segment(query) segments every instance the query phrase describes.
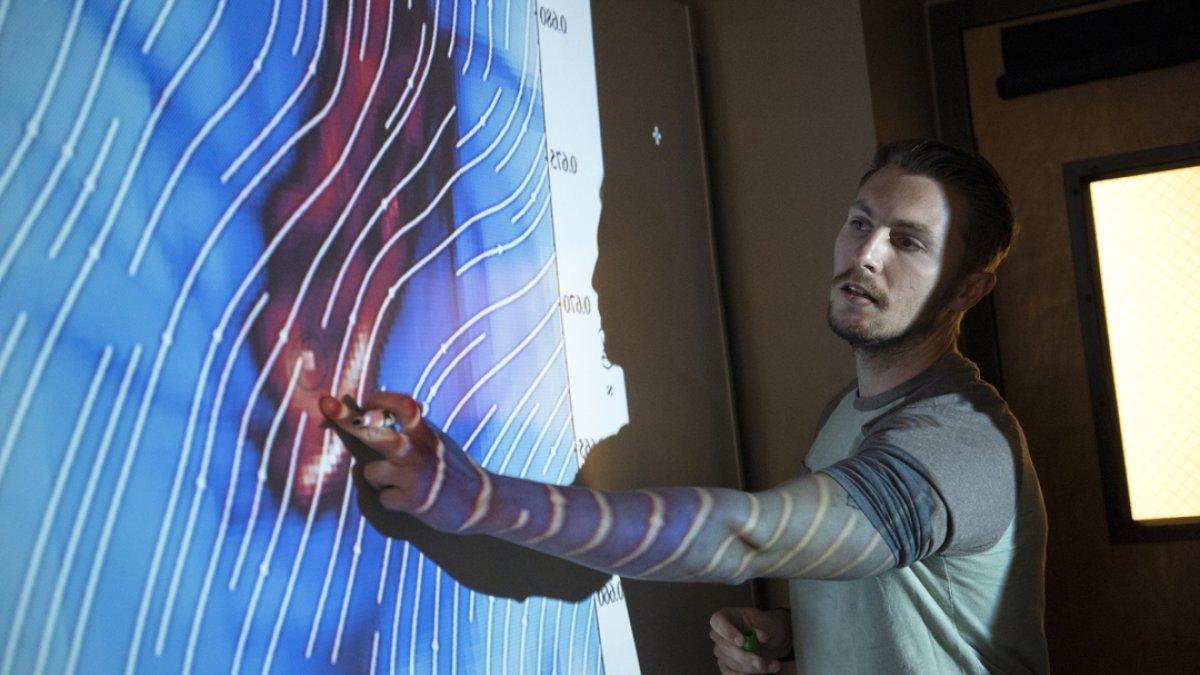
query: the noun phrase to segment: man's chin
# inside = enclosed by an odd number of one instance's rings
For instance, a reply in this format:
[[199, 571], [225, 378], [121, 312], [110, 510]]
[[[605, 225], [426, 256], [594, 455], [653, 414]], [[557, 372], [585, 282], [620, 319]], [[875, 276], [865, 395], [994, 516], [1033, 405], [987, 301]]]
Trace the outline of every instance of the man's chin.
[[904, 338], [904, 335], [886, 335], [868, 326], [850, 326], [838, 321], [831, 316], [829, 320], [829, 326], [836, 336], [849, 344], [854, 350], [871, 352], [886, 350], [893, 347]]

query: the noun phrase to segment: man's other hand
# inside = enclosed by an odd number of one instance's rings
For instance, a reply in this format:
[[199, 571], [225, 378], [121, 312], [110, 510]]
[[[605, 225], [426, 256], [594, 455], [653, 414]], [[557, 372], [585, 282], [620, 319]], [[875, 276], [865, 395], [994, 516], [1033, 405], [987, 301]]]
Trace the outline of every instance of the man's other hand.
[[[710, 620], [710, 637], [714, 643], [714, 652], [722, 675], [731, 675], [747, 673], [774, 673], [780, 671], [781, 665], [779, 658], [791, 652], [792, 644], [790, 614], [785, 608], [763, 611], [753, 608], [724, 608], [713, 614]], [[755, 631], [759, 647], [753, 652], [743, 650], [744, 637], [741, 632], [748, 629]]]

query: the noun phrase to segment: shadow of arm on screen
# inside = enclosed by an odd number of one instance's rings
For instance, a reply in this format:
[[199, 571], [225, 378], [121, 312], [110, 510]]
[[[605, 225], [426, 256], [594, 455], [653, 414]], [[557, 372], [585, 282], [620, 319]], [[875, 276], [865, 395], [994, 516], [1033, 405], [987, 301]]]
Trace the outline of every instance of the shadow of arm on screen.
[[486, 595], [524, 600], [530, 597], [544, 597], [576, 602], [585, 599], [604, 585], [610, 577], [601, 572], [486, 535], [456, 535], [435, 530], [409, 514], [387, 510], [380, 505], [376, 491], [362, 479], [361, 467], [378, 456], [343, 431], [337, 430], [338, 434], [358, 460], [354, 470], [354, 481], [360, 510], [374, 528], [386, 537], [409, 542], [456, 581], [467, 588]]

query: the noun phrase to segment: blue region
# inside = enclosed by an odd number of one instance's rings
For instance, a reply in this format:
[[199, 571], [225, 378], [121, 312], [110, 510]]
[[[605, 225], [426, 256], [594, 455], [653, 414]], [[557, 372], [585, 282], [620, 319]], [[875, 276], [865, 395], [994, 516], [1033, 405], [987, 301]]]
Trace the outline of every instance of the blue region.
[[[328, 671], [595, 672], [602, 670], [593, 604], [534, 598], [521, 602], [471, 593], [404, 541], [389, 542], [362, 523], [352, 494], [341, 508], [320, 509], [307, 531], [305, 513], [279, 507], [279, 494], [259, 486], [260, 436], [275, 415], [270, 399], [246, 410], [261, 371], [246, 344], [231, 349], [265, 283], [250, 271], [266, 247], [261, 220], [272, 187], [288, 176], [294, 153], [280, 151], [320, 102], [311, 85], [297, 95], [326, 20], [347, 13], [343, 4], [64, 2], [16, 1], [0, 26], [0, 84], [9, 102], [0, 111], [0, 409], [12, 422], [0, 432], [0, 575], [0, 640], [4, 670], [109, 672], [216, 671]], [[575, 472], [557, 294], [533, 3], [456, 1], [431, 5], [443, 59], [453, 31], [455, 81], [430, 85], [453, 88], [458, 113], [448, 132], [464, 139], [495, 100], [494, 111], [453, 156], [462, 173], [449, 194], [451, 227], [416, 228], [411, 239], [414, 261], [443, 248], [398, 290], [395, 314], [381, 352], [378, 386], [410, 391], [430, 367], [418, 397], [430, 401], [430, 417], [492, 469], [546, 481], [570, 481]], [[451, 333], [502, 300], [508, 303], [479, 319], [434, 359]], [[477, 386], [505, 358], [503, 371]], [[450, 243], [446, 234], [470, 222]], [[262, 49], [262, 70], [250, 68]]]

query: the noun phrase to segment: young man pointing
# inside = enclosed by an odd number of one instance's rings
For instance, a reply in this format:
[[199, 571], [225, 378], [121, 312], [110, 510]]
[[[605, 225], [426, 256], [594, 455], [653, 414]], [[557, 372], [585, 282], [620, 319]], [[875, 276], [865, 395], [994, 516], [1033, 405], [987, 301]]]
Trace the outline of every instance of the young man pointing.
[[[366, 415], [326, 396], [320, 403], [325, 415], [376, 453], [362, 468], [359, 490], [386, 510], [409, 512], [442, 532], [489, 534], [620, 576], [660, 580], [740, 582], [757, 576], [789, 579], [792, 609], [766, 612], [747, 608], [722, 609], [711, 619], [715, 653], [722, 673], [775, 672], [781, 658], [794, 657], [801, 673], [1045, 672], [1048, 668], [1042, 622], [1046, 512], [1020, 427], [998, 394], [954, 348], [961, 316], [995, 287], [995, 270], [1012, 244], [1013, 224], [1007, 191], [993, 168], [982, 158], [932, 141], [910, 141], [882, 146], [863, 179], [836, 241], [828, 323], [853, 349], [858, 379], [828, 405], [801, 476], [759, 493], [714, 488], [672, 488], [612, 492], [539, 483], [488, 473], [425, 421], [412, 398], [386, 392], [363, 401]], [[754, 653], [743, 649], [742, 630], [754, 629], [760, 645]]]

